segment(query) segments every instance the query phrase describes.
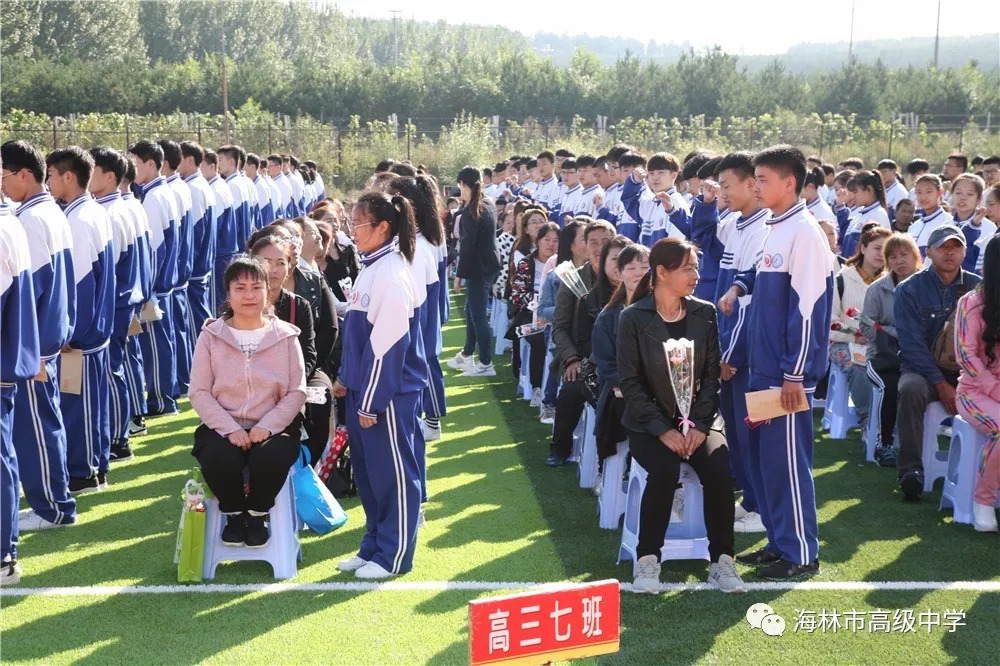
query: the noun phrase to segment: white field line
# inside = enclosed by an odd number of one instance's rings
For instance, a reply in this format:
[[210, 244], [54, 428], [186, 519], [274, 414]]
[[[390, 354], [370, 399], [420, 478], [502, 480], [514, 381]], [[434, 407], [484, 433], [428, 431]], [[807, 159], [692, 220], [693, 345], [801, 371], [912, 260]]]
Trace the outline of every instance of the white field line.
[[[476, 592], [534, 590], [575, 587], [577, 583], [492, 582], [488, 581], [420, 581], [364, 582], [347, 582], [240, 584], [143, 585], [115, 586], [37, 587], [4, 587], [0, 593], [0, 597], [51, 596], [90, 596], [105, 597], [134, 594], [230, 594], [304, 592], [404, 592], [467, 591]], [[981, 592], [1000, 592], [1000, 581], [814, 581], [810, 582], [750, 582], [746, 584], [747, 592], [824, 590], [833, 591], [932, 591], [943, 590]], [[662, 592], [684, 592], [715, 591], [715, 587], [706, 583], [667, 583], [662, 585]], [[631, 583], [623, 582], [620, 588], [624, 591], [631, 591]]]

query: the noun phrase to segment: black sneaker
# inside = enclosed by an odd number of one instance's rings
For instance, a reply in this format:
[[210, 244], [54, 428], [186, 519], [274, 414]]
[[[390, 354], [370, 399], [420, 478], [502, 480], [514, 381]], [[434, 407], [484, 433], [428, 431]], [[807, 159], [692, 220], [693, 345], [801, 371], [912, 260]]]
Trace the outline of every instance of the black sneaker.
[[128, 433], [130, 437], [135, 436], [135, 437], [144, 436], [148, 433], [146, 422], [144, 416], [134, 416], [129, 425]]
[[244, 518], [245, 514], [230, 514], [226, 516], [226, 524], [222, 532], [221, 540], [225, 545], [234, 547], [243, 546], [246, 540], [246, 526]]
[[107, 478], [107, 472], [98, 472], [97, 477], [98, 485], [100, 489], [108, 489], [109, 485]]
[[769, 565], [780, 561], [780, 556], [763, 548], [756, 551], [737, 555], [735, 559], [738, 563], [752, 567], [760, 567]]
[[121, 462], [133, 459], [134, 455], [128, 443], [121, 445], [112, 445], [110, 448], [110, 456], [109, 458], [111, 462]]
[[557, 467], [566, 465], [568, 461], [568, 458], [552, 453], [554, 454], [550, 454], [546, 460], [546, 465], [553, 467]]
[[817, 559], [810, 563], [801, 565], [792, 563], [780, 558], [778, 561], [758, 571], [757, 575], [765, 580], [778, 581], [799, 580], [813, 576], [819, 572], [819, 561]]
[[269, 538], [269, 532], [266, 520], [267, 516], [255, 516], [251, 514], [246, 514], [245, 520], [246, 526], [246, 536], [245, 543], [247, 548], [261, 548], [267, 545]]
[[874, 454], [874, 458], [876, 462], [880, 467], [891, 468], [897, 468], [897, 455], [895, 450], [892, 446], [888, 446], [876, 450]]
[[96, 475], [84, 478], [71, 477], [69, 483], [69, 488], [70, 494], [79, 494], [96, 492], [100, 490], [100, 484]]
[[924, 481], [922, 470], [913, 470], [903, 474], [900, 480], [900, 487], [904, 497], [904, 501], [911, 502], [919, 502], [923, 491]]
[[145, 418], [149, 419], [167, 416], [177, 415], [180, 411], [176, 408], [172, 410], [156, 411], [153, 410], [149, 411], [145, 414]]

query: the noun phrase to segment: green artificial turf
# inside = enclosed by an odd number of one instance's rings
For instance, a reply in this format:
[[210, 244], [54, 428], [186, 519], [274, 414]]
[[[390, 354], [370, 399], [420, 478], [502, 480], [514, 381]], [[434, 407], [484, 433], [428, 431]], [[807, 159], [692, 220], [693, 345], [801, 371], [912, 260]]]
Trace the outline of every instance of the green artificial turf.
[[[373, 592], [313, 591], [149, 595], [0, 597], [0, 656], [5, 662], [184, 663], [417, 663], [454, 664], [467, 662], [467, 602], [499, 592], [382, 590]], [[449, 414], [443, 421], [444, 438], [429, 445], [427, 527], [420, 531], [414, 570], [401, 581], [551, 582], [631, 578], [631, 564], [615, 565], [621, 531], [598, 529], [594, 495], [578, 487], [575, 465], [553, 470], [545, 466], [550, 427], [539, 424], [534, 410], [516, 397], [508, 362], [503, 361], [495, 379], [464, 379], [446, 368]], [[714, 591], [686, 591], [645, 598], [623, 593], [621, 652], [595, 661], [626, 664], [712, 662], [773, 663], [1000, 662], [1000, 594], [953, 591], [794, 590], [726, 596]], [[74, 527], [21, 535], [22, 587], [176, 584], [176, 570], [172, 562], [181, 488], [196, 460], [188, 454], [196, 418], [186, 404], [181, 415], [151, 422], [149, 436], [135, 442], [136, 460], [112, 467], [110, 489], [79, 498], [80, 519]], [[819, 437], [815, 449], [816, 493], [819, 507], [822, 571], [816, 581], [939, 581], [1000, 579], [997, 535], [983, 535], [937, 511], [937, 490], [917, 505], [901, 503], [892, 472], [864, 463], [857, 430], [845, 442]], [[792, 632], [799, 609], [840, 611], [881, 609], [964, 610], [966, 626], [905, 634]], [[346, 527], [326, 536], [302, 533], [304, 559], [295, 582], [354, 581], [353, 575], [335, 572], [335, 562], [355, 552], [365, 520], [357, 498], [343, 501], [350, 518]], [[743, 620], [748, 605], [767, 601], [788, 623], [784, 637], [768, 637]], [[267, 563], [223, 563], [213, 583], [272, 583]], [[665, 562], [663, 581], [704, 581], [707, 562]], [[464, 325], [454, 318], [446, 328], [444, 358], [451, 358], [464, 336]], [[758, 535], [737, 535], [738, 550], [759, 547]]]

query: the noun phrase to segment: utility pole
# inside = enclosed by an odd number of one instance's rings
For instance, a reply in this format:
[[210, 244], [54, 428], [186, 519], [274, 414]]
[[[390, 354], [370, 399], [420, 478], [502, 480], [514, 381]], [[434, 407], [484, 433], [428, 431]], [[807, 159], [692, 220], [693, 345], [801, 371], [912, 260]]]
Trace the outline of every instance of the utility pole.
[[852, 0], [850, 26], [849, 50], [848, 57], [848, 65], [852, 64], [851, 63], [853, 52], [853, 31], [854, 27], [855, 7], [855, 0]]
[[222, 39], [222, 89], [224, 117], [225, 139], [227, 144], [231, 143], [230, 123], [228, 115], [228, 87], [226, 63], [226, 36], [223, 32]]
[[389, 10], [393, 17], [394, 48], [394, 67], [398, 68], [398, 20], [401, 10]]
[[941, 1], [938, 0], [937, 7], [937, 15], [934, 48], [934, 66], [936, 70], [938, 68], [939, 52], [940, 14], [941, 16]]

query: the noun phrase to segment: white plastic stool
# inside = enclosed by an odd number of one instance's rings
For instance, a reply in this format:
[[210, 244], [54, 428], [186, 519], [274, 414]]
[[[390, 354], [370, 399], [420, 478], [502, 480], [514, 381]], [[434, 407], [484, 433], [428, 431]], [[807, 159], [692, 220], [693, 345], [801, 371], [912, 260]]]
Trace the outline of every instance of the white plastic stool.
[[[684, 503], [683, 515], [680, 521], [670, 521], [661, 551], [661, 561], [684, 559], [709, 559], [707, 533], [704, 522], [703, 499], [702, 487], [694, 470], [685, 463], [681, 463], [679, 481], [683, 485]], [[636, 552], [638, 541], [639, 517], [642, 494], [646, 484], [647, 473], [633, 457], [631, 465], [621, 545], [618, 556], [618, 562], [630, 558], [633, 562], [633, 577], [637, 561]]]
[[496, 339], [494, 351], [494, 354], [498, 356], [503, 355], [511, 346], [511, 341], [505, 338], [509, 324], [507, 317], [507, 310], [506, 303], [501, 299], [494, 297], [490, 314], [490, 318], [492, 333]]
[[835, 364], [830, 364], [828, 388], [822, 426], [824, 430], [829, 430], [831, 439], [844, 439], [850, 429], [858, 426], [858, 420], [855, 409], [851, 404], [849, 387], [846, 373]]
[[585, 424], [586, 414], [584, 413], [578, 421], [573, 432], [573, 440], [571, 452], [567, 460], [569, 462], [580, 463], [582, 456], [586, 423]]
[[624, 487], [623, 478], [625, 471], [625, 466], [629, 451], [628, 440], [618, 442], [616, 455], [605, 458], [601, 480], [602, 486], [598, 504], [599, 520], [599, 527], [605, 529], [617, 529], [621, 518], [625, 511], [627, 495]]
[[579, 484], [581, 488], [592, 489], [597, 485], [598, 459], [596, 436], [594, 432], [596, 425], [596, 411], [591, 405], [587, 404], [580, 420], [583, 427], [581, 435], [582, 447], [578, 470], [579, 476]]
[[520, 350], [520, 356], [521, 362], [519, 384], [519, 394], [523, 399], [531, 401], [532, 388], [529, 369], [531, 348], [529, 342], [524, 338], [519, 338]]
[[[952, 424], [952, 434], [948, 457], [948, 465], [943, 487], [939, 511], [953, 507], [953, 520], [958, 523], [973, 524], [974, 491], [978, 475], [979, 462], [988, 440], [986, 436], [974, 428], [960, 416], [954, 416]], [[1000, 500], [995, 500], [995, 505], [1000, 507]]]
[[952, 417], [945, 409], [942, 403], [937, 400], [929, 404], [924, 414], [923, 423], [922, 461], [924, 477], [924, 492], [930, 492], [936, 480], [947, 475], [949, 464], [947, 450], [938, 450], [938, 427], [945, 421], [950, 421]]
[[297, 572], [297, 562], [303, 560], [297, 532], [298, 523], [290, 474], [275, 499], [275, 504], [269, 512], [269, 525], [270, 537], [268, 543], [262, 548], [252, 548], [228, 546], [222, 542], [221, 535], [224, 524], [223, 515], [218, 508], [218, 502], [214, 497], [206, 500], [206, 519], [205, 548], [203, 562], [203, 580], [214, 580], [217, 565], [224, 561], [264, 560], [272, 565], [275, 579], [293, 579]]

